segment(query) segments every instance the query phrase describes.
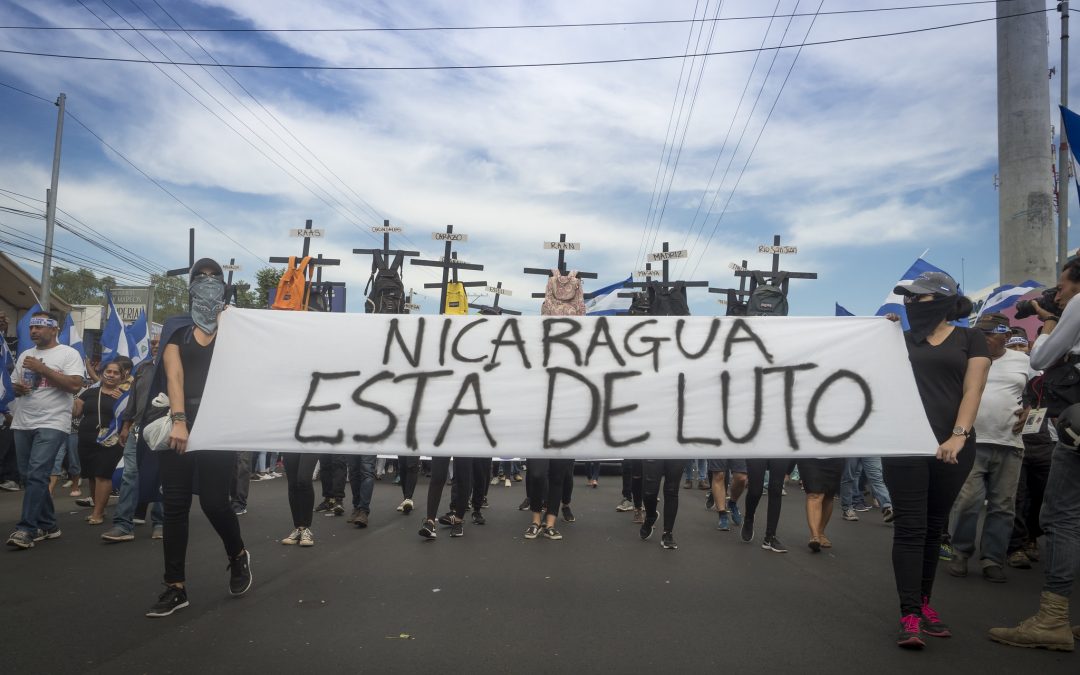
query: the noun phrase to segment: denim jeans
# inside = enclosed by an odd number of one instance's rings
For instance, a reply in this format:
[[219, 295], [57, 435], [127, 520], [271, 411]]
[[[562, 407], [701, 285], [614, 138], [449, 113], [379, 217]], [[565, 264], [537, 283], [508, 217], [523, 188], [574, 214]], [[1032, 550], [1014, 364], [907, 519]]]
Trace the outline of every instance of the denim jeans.
[[1080, 564], [1080, 450], [1058, 444], [1053, 451], [1051, 468], [1039, 521], [1045, 533], [1045, 544], [1042, 559], [1045, 577], [1043, 590], [1069, 598]]
[[687, 461], [685, 467], [683, 475], [683, 480], [688, 481], [694, 478], [695, 472], [697, 480], [703, 481], [708, 480], [707, 475], [707, 460], [703, 459], [692, 459]]
[[350, 482], [354, 509], [370, 512], [370, 504], [374, 488], [376, 455], [349, 455], [349, 464]]
[[233, 508], [246, 509], [249, 493], [253, 459], [254, 455], [259, 453], [240, 451], [236, 453], [236, 463], [230, 489], [230, 498]]
[[[51, 470], [51, 475], [58, 476], [71, 476], [78, 477], [81, 473], [81, 466], [78, 451], [78, 436], [74, 433], [70, 433], [60, 445], [56, 454], [56, 457]], [[65, 473], [63, 469], [63, 463], [66, 456], [68, 463], [68, 471]]]
[[1022, 462], [1022, 449], [1003, 445], [977, 443], [974, 465], [957, 498], [952, 515], [953, 530], [951, 541], [955, 552], [966, 558], [974, 555], [976, 534], [980, 513], [986, 500], [986, 511], [980, 545], [980, 561], [983, 567], [1004, 566], [1009, 540], [1012, 534], [1016, 493]]
[[586, 462], [586, 472], [587, 480], [598, 480], [600, 473], [600, 463], [596, 460], [591, 462]]
[[51, 429], [37, 429], [33, 430], [15, 430], [14, 435], [19, 473], [23, 475], [26, 483], [23, 497], [21, 517], [16, 528], [33, 534], [38, 528], [48, 532], [56, 527], [54, 505], [48, 488], [50, 472], [60, 445], [66, 441], [69, 432]]
[[[139, 474], [137, 462], [138, 434], [133, 431], [128, 436], [124, 448], [123, 456], [124, 466], [122, 474], [118, 501], [114, 513], [113, 526], [119, 528], [128, 533], [132, 532], [134, 528], [133, 520], [135, 511], [139, 502]], [[161, 503], [156, 502], [151, 505], [151, 518], [154, 525], [163, 525], [163, 517]]]
[[865, 475], [873, 495], [882, 508], [892, 507], [892, 500], [883, 478], [883, 472], [881, 459], [876, 457], [867, 457], [865, 458], [850, 458], [846, 460], [841, 482], [840, 496], [841, 508], [844, 510], [852, 508], [856, 496], [861, 496], [858, 480], [860, 472]]

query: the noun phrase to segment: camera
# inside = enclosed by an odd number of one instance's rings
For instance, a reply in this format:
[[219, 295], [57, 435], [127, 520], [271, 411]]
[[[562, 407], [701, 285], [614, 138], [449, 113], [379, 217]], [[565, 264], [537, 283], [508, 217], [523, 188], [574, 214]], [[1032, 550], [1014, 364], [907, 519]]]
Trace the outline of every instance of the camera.
[[[1055, 300], [1058, 290], [1055, 286], [1045, 289], [1042, 293], [1036, 300], [1039, 306], [1057, 317], [1062, 313], [1062, 308], [1057, 305]], [[1032, 304], [1032, 300], [1019, 300], [1015, 306], [1016, 308], [1015, 319], [1024, 319], [1037, 314]]]

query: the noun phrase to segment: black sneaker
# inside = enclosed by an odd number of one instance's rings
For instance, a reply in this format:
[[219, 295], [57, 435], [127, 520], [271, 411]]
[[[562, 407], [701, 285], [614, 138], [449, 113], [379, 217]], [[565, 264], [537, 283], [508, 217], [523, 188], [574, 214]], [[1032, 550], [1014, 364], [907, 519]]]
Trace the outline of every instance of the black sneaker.
[[639, 531], [640, 537], [643, 541], [647, 540], [652, 536], [659, 514], [655, 513], [650, 516], [647, 512], [644, 521]]
[[437, 535], [434, 521], [429, 520], [424, 520], [418, 534], [422, 537], [431, 540], [435, 539]]
[[569, 505], [563, 505], [561, 509], [562, 514], [563, 518], [566, 522], [572, 523], [576, 521], [576, 519]]
[[447, 526], [451, 526], [454, 515], [453, 511], [450, 511], [438, 517], [437, 521], [440, 525]]
[[922, 649], [925, 645], [922, 636], [920, 616], [913, 614], [905, 615], [901, 620], [901, 625], [897, 639], [897, 645], [902, 648], [909, 649]]
[[322, 502], [317, 505], [314, 510], [316, 512], [325, 512], [331, 510], [333, 507], [334, 499], [324, 498]]
[[145, 616], [152, 618], [157, 618], [169, 616], [174, 612], [189, 605], [185, 589], [176, 587], [171, 585], [166, 585], [166, 590], [159, 597], [157, 602], [146, 612]]
[[780, 541], [777, 537], [773, 536], [772, 537], [766, 536], [761, 546], [762, 550], [767, 550], [778, 553], [785, 553], [789, 551]]
[[488, 501], [488, 497], [485, 495], [482, 500], [482, 503], [481, 508], [489, 508], [490, 506]]
[[562, 540], [562, 535], [552, 526], [548, 526], [542, 528], [540, 532], [543, 537], [552, 540]]
[[524, 539], [534, 539], [538, 536], [541, 529], [541, 526], [535, 523], [531, 523], [527, 528], [524, 534]]
[[250, 565], [250, 553], [245, 549], [236, 557], [231, 559], [228, 566], [230, 573], [230, 593], [234, 596], [241, 596], [249, 590], [252, 584], [253, 578]]
[[678, 546], [673, 537], [672, 533], [668, 532], [663, 532], [661, 542], [663, 548], [671, 550], [677, 550]]
[[332, 500], [332, 506], [330, 511], [324, 515], [340, 516], [344, 515], [345, 511], [344, 507], [341, 503], [336, 500]]
[[713, 510], [715, 505], [715, 501], [711, 490], [706, 494], [705, 507], [708, 510]]
[[754, 522], [753, 518], [745, 518], [741, 530], [741, 540], [746, 543], [752, 542], [755, 534], [754, 529]]
[[478, 510], [472, 512], [472, 522], [476, 525], [484, 525], [486, 522], [485, 518], [482, 513]]
[[1002, 567], [997, 565], [991, 565], [983, 568], [982, 573], [984, 579], [993, 583], [1005, 583], [1007, 579], [1003, 572]]
[[450, 537], [462, 537], [464, 533], [463, 528], [464, 521], [460, 518], [454, 517], [451, 523], [450, 528]]
[[525, 511], [530, 510], [530, 498], [525, 498], [519, 506], [518, 509], [520, 511]]

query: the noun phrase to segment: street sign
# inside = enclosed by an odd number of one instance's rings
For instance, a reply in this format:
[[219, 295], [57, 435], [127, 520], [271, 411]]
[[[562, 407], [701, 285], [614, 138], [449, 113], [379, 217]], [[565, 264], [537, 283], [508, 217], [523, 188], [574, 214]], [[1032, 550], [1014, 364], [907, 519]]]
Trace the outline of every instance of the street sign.
[[289, 237], [306, 238], [320, 238], [324, 236], [324, 230], [320, 228], [316, 228], [312, 229], [289, 229]]
[[468, 235], [460, 233], [432, 232], [432, 240], [439, 241], [458, 241], [463, 242], [468, 241]]
[[641, 278], [656, 277], [661, 277], [663, 273], [662, 270], [653, 270], [640, 270], [635, 272], [633, 276]]
[[403, 233], [403, 227], [393, 226], [379, 226], [377, 227], [371, 227], [371, 233]]
[[492, 286], [487, 286], [487, 291], [497, 295], [501, 295], [512, 296], [512, 292], [508, 289]]
[[543, 247], [546, 250], [581, 251], [581, 244], [577, 242], [545, 241]]
[[122, 321], [127, 324], [134, 322], [138, 317], [141, 310], [146, 313], [148, 322], [152, 320], [153, 300], [153, 287], [120, 287], [108, 289], [113, 301], [113, 305]]
[[647, 262], [653, 262], [676, 259], [683, 259], [688, 258], [688, 251], [684, 249], [684, 250], [671, 251], [655, 253], [650, 253], [647, 258]]
[[775, 254], [797, 254], [798, 251], [796, 246], [761, 245], [758, 245], [758, 253]]

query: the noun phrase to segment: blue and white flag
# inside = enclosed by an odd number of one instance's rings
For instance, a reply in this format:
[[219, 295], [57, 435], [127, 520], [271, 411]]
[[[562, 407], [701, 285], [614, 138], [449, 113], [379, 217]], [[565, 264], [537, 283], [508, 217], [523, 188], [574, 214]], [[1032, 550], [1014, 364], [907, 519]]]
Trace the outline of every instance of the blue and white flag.
[[138, 318], [126, 329], [129, 346], [129, 355], [136, 367], [144, 360], [150, 357], [150, 340], [148, 326], [145, 313], [141, 309]]
[[1044, 285], [1032, 280], [1027, 280], [1018, 285], [1004, 285], [997, 288], [987, 297], [979, 312], [979, 316], [988, 313], [1000, 312], [1015, 305], [1020, 298], [1034, 289]]
[[627, 277], [626, 279], [593, 292], [591, 299], [586, 302], [586, 316], [610, 316], [628, 313], [631, 305], [631, 299], [618, 297], [618, 291], [626, 290], [625, 285], [631, 281], [633, 277]]
[[[122, 417], [130, 398], [130, 390], [122, 393], [120, 397], [116, 399], [113, 406], [114, 416], [108, 427], [100, 432], [97, 438], [97, 442], [101, 444], [114, 437], [118, 437], [119, 432], [123, 425]], [[106, 397], [103, 396], [103, 404]]]
[[[1080, 147], [1077, 146], [1080, 141], [1080, 115], [1063, 106], [1059, 106], [1061, 112], [1064, 134], [1070, 147], [1073, 157], [1080, 161]], [[1074, 180], [1076, 184], [1078, 200], [1080, 198], [1080, 176], [1074, 175]]]
[[118, 356], [132, 357], [131, 351], [131, 344], [128, 337], [126, 327], [114, 305], [110, 293], [106, 289], [106, 296], [109, 315], [100, 339], [102, 354], [99, 367], [102, 369]]
[[16, 356], [27, 350], [36, 347], [30, 337], [29, 323], [34, 313], [41, 311], [40, 305], [35, 303], [24, 315], [17, 323], [16, 329], [18, 341]]
[[[894, 313], [900, 316], [901, 321], [904, 331], [909, 330], [910, 326], [907, 319], [902, 296], [890, 291], [883, 304], [874, 315], [881, 316], [890, 313]], [[921, 274], [927, 272], [937, 272], [948, 273], [943, 270], [927, 262], [920, 257], [907, 270], [894, 286], [899, 286], [912, 281]]]
[[854, 314], [842, 306], [835, 302], [835, 316], [854, 316]]
[[74, 348], [79, 354], [82, 359], [85, 363], [86, 357], [81, 333], [75, 325], [69, 312], [58, 336], [58, 342]]
[[8, 347], [6, 340], [0, 339], [0, 412], [4, 412], [8, 410], [8, 406], [14, 400], [15, 395], [10, 376], [11, 368], [13, 368], [15, 360]]

